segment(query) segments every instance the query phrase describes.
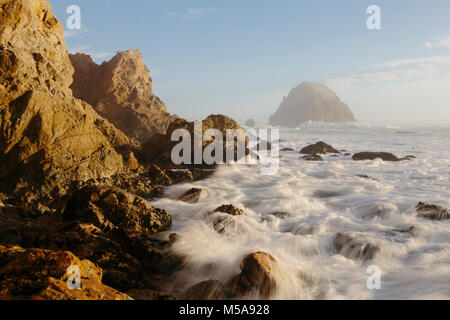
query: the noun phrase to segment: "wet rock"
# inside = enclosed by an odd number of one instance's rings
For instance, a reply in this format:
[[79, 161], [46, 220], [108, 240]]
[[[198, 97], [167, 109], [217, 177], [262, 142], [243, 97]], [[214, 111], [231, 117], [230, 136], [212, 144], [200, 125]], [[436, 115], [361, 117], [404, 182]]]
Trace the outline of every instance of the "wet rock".
[[189, 203], [196, 203], [199, 201], [202, 191], [202, 189], [194, 188], [192, 188], [182, 195], [179, 199], [181, 201]]
[[[0, 246], [0, 298], [5, 299], [59, 300], [133, 300], [129, 296], [102, 284], [102, 270], [90, 261], [84, 259], [80, 259], [70, 252], [45, 250], [39, 249], [25, 249], [18, 247], [8, 247]], [[70, 290], [67, 283], [79, 270], [80, 282], [81, 288], [78, 290]]]
[[279, 150], [281, 151], [279, 152], [292, 152], [296, 150], [289, 148], [283, 148]]
[[245, 215], [244, 211], [230, 204], [228, 205], [223, 205], [214, 210], [214, 212], [219, 212], [226, 213], [230, 215], [235, 216]]
[[230, 298], [230, 291], [224, 287], [224, 286], [220, 281], [216, 280], [208, 280], [210, 281], [205, 281], [197, 284], [189, 288], [186, 292], [182, 294], [180, 298], [183, 300], [226, 300]]
[[275, 292], [277, 284], [276, 281], [276, 277], [281, 275], [281, 271], [275, 258], [269, 254], [262, 252], [258, 252], [246, 256], [243, 261], [241, 267], [241, 273], [232, 280], [231, 286], [233, 294], [238, 297], [242, 297], [252, 293], [256, 293], [260, 295], [265, 299], [267, 299]]
[[361, 161], [370, 160], [381, 159], [384, 161], [393, 161], [391, 162], [401, 161], [401, 159], [400, 159], [391, 153], [383, 152], [362, 152], [360, 153], [354, 154], [352, 158], [355, 161]]
[[281, 211], [275, 211], [277, 212], [273, 212], [269, 214], [272, 215], [278, 218], [282, 219], [286, 219], [286, 218], [290, 217], [291, 214], [289, 212]]
[[357, 177], [364, 179], [370, 180], [374, 180], [374, 179], [367, 175], [362, 174], [358, 174], [360, 175], [357, 175]]
[[317, 162], [324, 161], [324, 160], [320, 155], [314, 154], [316, 155], [308, 155], [301, 157], [306, 161], [313, 161]]
[[116, 188], [93, 186], [89, 186], [77, 191], [69, 200], [64, 214], [65, 220], [78, 221], [84, 223], [91, 223], [105, 231], [120, 230], [130, 234], [137, 233], [153, 234], [170, 229], [172, 221], [170, 215], [163, 210], [152, 207], [146, 200]]
[[321, 154], [329, 154], [327, 153], [341, 154], [341, 152], [335, 149], [330, 145], [327, 144], [323, 142], [317, 142], [316, 144], [310, 145], [304, 148], [300, 151], [300, 154], [316, 155]]
[[450, 214], [449, 210], [439, 206], [432, 204], [419, 202], [417, 206], [416, 205], [416, 210], [419, 216], [427, 219], [436, 220], [443, 220], [450, 219]]
[[305, 223], [301, 223], [288, 229], [286, 232], [289, 232], [295, 235], [311, 235], [315, 234], [320, 231], [320, 226], [318, 225], [309, 224]]
[[337, 252], [349, 259], [356, 260], [368, 261], [374, 259], [380, 251], [379, 247], [369, 242], [359, 239], [357, 235], [349, 233], [341, 234], [343, 233], [339, 233], [334, 237], [333, 244]]

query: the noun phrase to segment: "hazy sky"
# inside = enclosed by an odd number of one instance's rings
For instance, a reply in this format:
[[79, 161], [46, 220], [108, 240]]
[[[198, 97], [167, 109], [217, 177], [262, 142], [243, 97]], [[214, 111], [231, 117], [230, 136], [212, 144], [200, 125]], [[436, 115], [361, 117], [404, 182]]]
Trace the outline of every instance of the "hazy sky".
[[[132, 0], [128, 1], [108, 0], [51, 0], [55, 12], [66, 28], [67, 6], [74, 4], [81, 8], [82, 29], [76, 32], [70, 31], [64, 35], [70, 52], [84, 52], [92, 55], [98, 62], [111, 58], [117, 50], [140, 49], [154, 81], [154, 92], [166, 102], [169, 112], [191, 119], [200, 119], [212, 113], [224, 113], [242, 122], [251, 117], [261, 123], [266, 123], [290, 89], [305, 81], [316, 81], [330, 86], [350, 107], [361, 122], [390, 124], [410, 122], [450, 122], [450, 0], [371, 0], [317, 0], [311, 1], [295, 0], [221, 0], [172, 0]], [[381, 8], [381, 30], [367, 30], [367, 6], [374, 4]]]

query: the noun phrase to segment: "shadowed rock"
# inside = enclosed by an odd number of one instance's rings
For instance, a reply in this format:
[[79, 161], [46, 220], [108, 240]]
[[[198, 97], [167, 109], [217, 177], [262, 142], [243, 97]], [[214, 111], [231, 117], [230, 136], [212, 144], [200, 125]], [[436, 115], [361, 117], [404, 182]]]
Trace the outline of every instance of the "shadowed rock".
[[319, 162], [320, 161], [324, 161], [324, 159], [319, 155], [316, 154], [312, 155], [307, 155], [302, 157], [302, 159], [306, 160], [307, 161], [315, 161]]
[[282, 152], [291, 152], [295, 150], [291, 148], [290, 148], [283, 148], [279, 150]]
[[197, 284], [189, 288], [186, 292], [182, 294], [180, 298], [183, 300], [225, 300], [229, 299], [231, 294], [229, 290], [225, 288], [221, 282], [217, 280], [208, 280], [210, 281], [205, 281]]
[[332, 153], [337, 154], [341, 154], [341, 152], [335, 149], [330, 145], [327, 144], [323, 142], [318, 142], [315, 144], [313, 144], [303, 148], [299, 153], [302, 154], [312, 155], [325, 154]]
[[401, 159], [391, 153], [383, 152], [363, 152], [355, 154], [354, 154], [352, 158], [355, 161], [360, 161], [371, 160], [380, 159], [384, 161], [390, 161], [394, 162], [403, 160]]
[[420, 202], [416, 207], [416, 210], [419, 216], [427, 219], [436, 220], [443, 220], [450, 219], [450, 215], [449, 210], [443, 208], [439, 206], [432, 204], [424, 203]]
[[344, 234], [339, 233], [334, 237], [333, 244], [337, 252], [341, 254], [347, 258], [354, 260], [359, 260], [368, 261], [374, 259], [380, 251], [379, 247], [373, 244], [359, 239], [356, 235], [349, 233]]

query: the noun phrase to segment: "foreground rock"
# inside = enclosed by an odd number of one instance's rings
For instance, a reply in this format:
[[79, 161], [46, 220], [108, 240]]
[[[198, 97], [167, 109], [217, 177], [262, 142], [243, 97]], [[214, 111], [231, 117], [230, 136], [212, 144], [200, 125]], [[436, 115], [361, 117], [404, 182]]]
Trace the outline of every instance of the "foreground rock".
[[339, 233], [334, 237], [333, 244], [337, 252], [349, 259], [356, 260], [368, 261], [374, 259], [380, 251], [379, 247], [369, 242], [359, 239], [357, 235], [349, 233], [341, 234], [343, 233]]
[[274, 115], [270, 117], [269, 124], [275, 126], [279, 125], [283, 126], [296, 127], [301, 124], [309, 121], [316, 122], [339, 123], [356, 122], [355, 118], [349, 107], [338, 98], [335, 93], [325, 86], [320, 84], [309, 82], [305, 82], [291, 90], [288, 96], [284, 98], [278, 110]]
[[419, 216], [427, 219], [436, 220], [443, 220], [450, 219], [450, 211], [439, 206], [432, 204], [424, 203], [420, 202], [416, 207], [416, 210]]
[[165, 133], [169, 125], [176, 117], [168, 114], [165, 104], [152, 92], [152, 82], [149, 69], [144, 65], [140, 50], [129, 50], [125, 52], [119, 52], [109, 61], [98, 65], [87, 55], [83, 54], [69, 55], [70, 59], [75, 70], [74, 80], [71, 86], [74, 96], [91, 104], [100, 115], [108, 120], [130, 137], [135, 138], [142, 143], [148, 140], [154, 133]]
[[228, 300], [231, 296], [231, 292], [226, 288], [224, 286], [220, 281], [216, 280], [208, 280], [210, 281], [205, 281], [197, 284], [189, 288], [186, 292], [182, 294], [180, 298], [183, 300]]
[[[10, 247], [0, 246], [0, 299], [63, 300], [132, 300], [129, 296], [102, 284], [102, 270], [90, 261], [78, 258], [70, 252], [35, 249], [25, 249], [18, 247]], [[75, 285], [75, 280], [71, 281], [79, 270], [81, 289], [70, 289], [67, 283]]]
[[234, 295], [238, 297], [242, 297], [251, 294], [255, 294], [260, 295], [262, 298], [267, 299], [275, 293], [277, 285], [276, 280], [276, 276], [283, 276], [275, 258], [269, 254], [262, 252], [258, 252], [246, 256], [243, 261], [241, 267], [241, 273], [235, 277], [232, 281], [231, 287]]
[[341, 152], [335, 149], [330, 145], [327, 144], [323, 142], [317, 142], [316, 144], [310, 145], [301, 149], [300, 154], [316, 155], [321, 154], [329, 154], [327, 153], [341, 154]]

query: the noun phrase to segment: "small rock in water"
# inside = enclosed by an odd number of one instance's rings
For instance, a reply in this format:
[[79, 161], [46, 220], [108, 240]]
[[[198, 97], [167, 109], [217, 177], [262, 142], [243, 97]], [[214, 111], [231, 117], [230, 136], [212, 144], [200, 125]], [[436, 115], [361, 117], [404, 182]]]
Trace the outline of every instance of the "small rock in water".
[[357, 176], [357, 177], [370, 180], [372, 180], [374, 179], [370, 177], [370, 176], [362, 174], [358, 175]]
[[288, 218], [290, 215], [290, 213], [282, 211], [279, 211], [275, 212], [269, 214], [278, 218], [283, 219]]
[[241, 273], [232, 280], [231, 286], [233, 294], [238, 297], [242, 297], [253, 292], [258, 292], [265, 300], [273, 294], [276, 289], [276, 282], [275, 278], [277, 274], [282, 275], [281, 271], [275, 258], [269, 254], [262, 252], [256, 252], [245, 257], [241, 266]]
[[307, 161], [314, 161], [318, 162], [319, 161], [323, 161], [323, 158], [320, 156], [316, 154], [314, 155], [307, 155], [301, 158]]
[[378, 159], [378, 158], [383, 160], [384, 161], [392, 161], [394, 162], [403, 160], [404, 159], [400, 159], [396, 156], [391, 153], [383, 152], [360, 152], [362, 153], [357, 153], [353, 155], [352, 159], [355, 161], [373, 160]]
[[199, 201], [202, 191], [202, 189], [194, 188], [192, 188], [182, 195], [179, 199], [181, 201], [189, 203], [196, 203]]
[[306, 154], [310, 155], [325, 154], [330, 153], [341, 154], [341, 152], [333, 148], [332, 146], [327, 144], [323, 142], [318, 142], [318, 143], [311, 145], [308, 146], [304, 148], [300, 151], [300, 154]]
[[357, 236], [349, 233], [344, 234], [339, 233], [334, 237], [333, 244], [337, 252], [341, 254], [347, 258], [354, 260], [359, 260], [368, 261], [374, 259], [379, 252], [380, 252], [380, 248], [372, 243], [363, 241], [357, 238]]
[[244, 211], [230, 204], [228, 205], [223, 205], [217, 208], [214, 212], [219, 212], [226, 213], [230, 215], [235, 216], [245, 215]]
[[282, 152], [290, 152], [294, 151], [294, 149], [288, 148], [284, 148], [279, 150]]
[[231, 294], [229, 290], [223, 286], [221, 282], [217, 280], [208, 280], [210, 281], [205, 281], [197, 284], [189, 288], [180, 298], [183, 300], [225, 300], [229, 299]]
[[432, 204], [425, 203], [419, 202], [420, 203], [416, 206], [416, 210], [419, 216], [425, 218], [433, 220], [445, 220], [450, 218], [450, 214], [448, 209], [445, 209], [439, 206]]

